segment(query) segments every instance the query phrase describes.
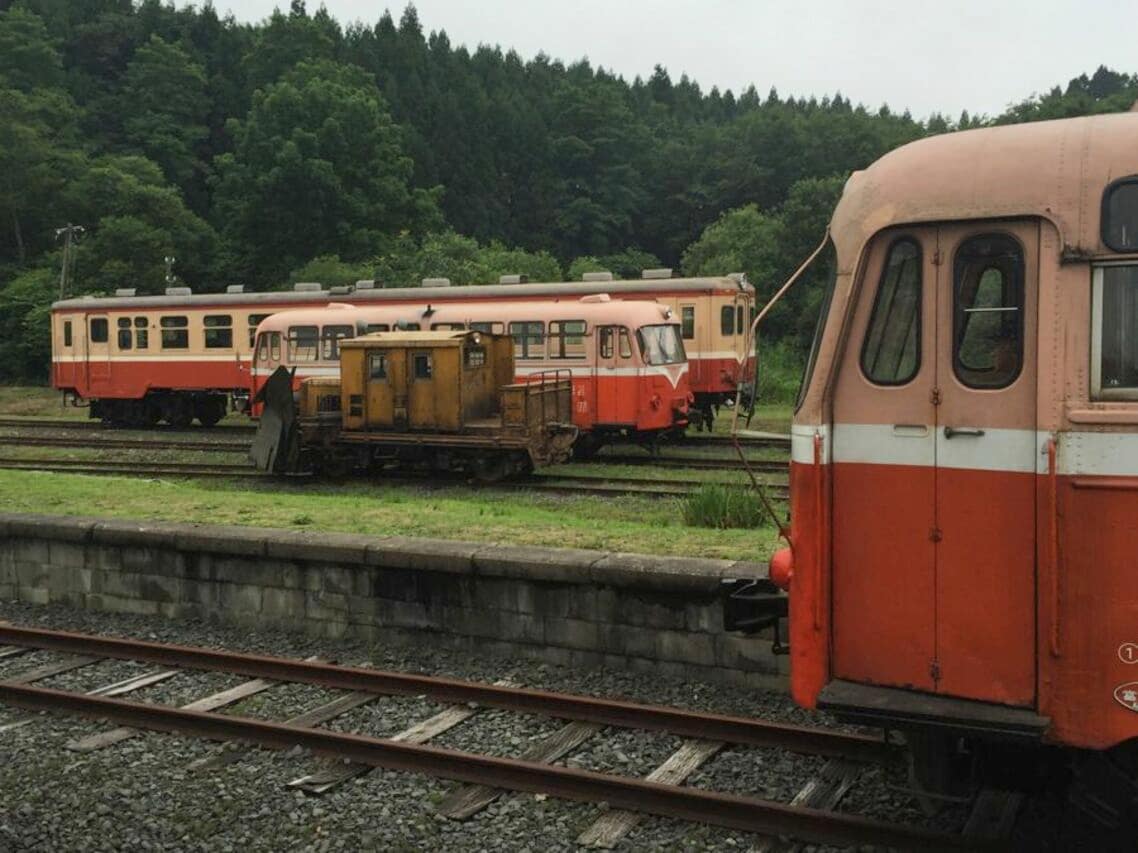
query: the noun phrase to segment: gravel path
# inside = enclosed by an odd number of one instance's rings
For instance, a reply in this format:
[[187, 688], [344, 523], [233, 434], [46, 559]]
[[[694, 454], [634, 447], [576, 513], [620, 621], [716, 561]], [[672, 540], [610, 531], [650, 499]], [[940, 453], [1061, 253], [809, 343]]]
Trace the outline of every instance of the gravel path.
[[[455, 787], [452, 783], [416, 775], [375, 770], [348, 781], [323, 796], [310, 796], [286, 786], [289, 781], [323, 768], [322, 762], [298, 749], [278, 753], [148, 732], [94, 753], [75, 753], [64, 748], [68, 742], [111, 727], [104, 723], [39, 714], [33, 723], [0, 735], [0, 850], [172, 850], [201, 851], [340, 850], [550, 851], [577, 850], [576, 838], [601, 812], [600, 807], [509, 793], [465, 823], [443, 819], [432, 810]], [[0, 618], [14, 623], [303, 658], [314, 655], [343, 663], [490, 681], [507, 678], [519, 685], [815, 724], [825, 721], [795, 708], [785, 694], [678, 681], [622, 671], [568, 669], [518, 659], [480, 658], [423, 644], [376, 647], [311, 639], [297, 635], [230, 629], [211, 624], [94, 613], [0, 602]], [[690, 785], [788, 800], [822, 764], [822, 760], [773, 750], [725, 749], [690, 778]], [[516, 755], [563, 724], [559, 721], [486, 709], [432, 741], [435, 745], [499, 755]], [[680, 745], [678, 737], [655, 733], [608, 730], [590, 738], [566, 760], [572, 766], [628, 775], [645, 775]], [[745, 850], [758, 839], [743, 833], [647, 816], [619, 846], [624, 850]], [[421, 697], [384, 697], [363, 705], [328, 724], [329, 728], [386, 737], [439, 712], [444, 706]], [[307, 685], [279, 685], [226, 708], [225, 712], [281, 721], [334, 699], [339, 693]], [[870, 769], [844, 807], [878, 818], [924, 820], [915, 804], [891, 787], [904, 782]], [[123, 698], [181, 705], [246, 680], [221, 673], [182, 673]], [[104, 661], [39, 683], [68, 690], [90, 690], [158, 667], [120, 661]], [[54, 656], [36, 652], [0, 662], [0, 679], [29, 670]], [[26, 715], [24, 711], [0, 705], [0, 723]], [[959, 814], [929, 824], [955, 827]], [[213, 767], [194, 766], [209, 758]]]

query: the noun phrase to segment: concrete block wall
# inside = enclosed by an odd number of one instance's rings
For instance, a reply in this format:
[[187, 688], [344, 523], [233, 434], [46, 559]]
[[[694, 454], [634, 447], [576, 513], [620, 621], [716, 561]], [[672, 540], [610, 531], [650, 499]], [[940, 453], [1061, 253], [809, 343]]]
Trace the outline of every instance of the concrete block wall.
[[599, 665], [756, 686], [781, 686], [780, 667], [786, 660], [771, 655], [769, 640], [723, 632], [721, 586], [726, 579], [765, 576], [765, 566], [758, 563], [530, 547], [513, 547], [444, 540], [365, 536], [229, 526], [146, 522], [23, 514], [0, 514], [0, 599], [44, 604], [53, 602], [102, 611], [221, 621], [233, 624], [301, 631], [333, 639], [351, 637], [373, 642], [424, 639], [492, 654], [523, 655], [575, 666]]

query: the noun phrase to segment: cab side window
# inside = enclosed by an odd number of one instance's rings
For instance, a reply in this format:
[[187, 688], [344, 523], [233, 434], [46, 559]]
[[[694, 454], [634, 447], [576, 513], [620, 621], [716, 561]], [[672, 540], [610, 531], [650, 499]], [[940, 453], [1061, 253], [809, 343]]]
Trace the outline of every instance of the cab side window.
[[318, 360], [319, 354], [319, 326], [289, 326], [287, 338], [289, 359], [293, 362], [313, 362]]
[[921, 249], [914, 240], [906, 237], [896, 240], [891, 246], [879, 280], [872, 311], [861, 353], [861, 368], [870, 381], [880, 385], [902, 385], [913, 379], [920, 367], [922, 282], [921, 277]]
[[954, 262], [954, 343], [953, 352], [955, 373], [962, 383], [972, 388], [993, 389], [1007, 387], [1020, 375], [1023, 357], [1023, 323], [1024, 269], [1023, 252], [1018, 242], [1008, 235], [994, 234], [973, 237], [963, 242], [957, 250]]
[[693, 340], [695, 337], [695, 306], [686, 305], [681, 307], [681, 324], [682, 338], [685, 340]]
[[730, 305], [724, 305], [721, 309], [721, 335], [728, 337], [733, 336], [735, 325], [735, 314], [734, 307]]
[[1104, 193], [1102, 207], [1102, 240], [1111, 249], [1118, 252], [1127, 252], [1138, 251], [1138, 176], [1131, 176], [1112, 183]]
[[633, 354], [630, 336], [628, 330], [622, 327], [619, 333], [619, 346], [621, 359], [631, 359]]
[[160, 318], [161, 336], [161, 344], [163, 349], [185, 349], [189, 347], [188, 333], [188, 318], [184, 316], [164, 316]]
[[204, 340], [206, 348], [216, 349], [220, 348], [227, 349], [232, 348], [232, 322], [231, 315], [206, 315], [203, 320], [204, 330]]
[[540, 359], [545, 356], [544, 337], [544, 324], [540, 321], [521, 321], [509, 323], [509, 334], [513, 337], [515, 345], [515, 357], [521, 359]]
[[1095, 399], [1138, 399], [1138, 264], [1100, 266], [1094, 270], [1093, 316], [1092, 394]]
[[247, 320], [249, 346], [253, 347], [256, 335], [256, 330], [259, 324], [269, 316], [269, 314], [249, 314]]
[[145, 316], [137, 316], [134, 318], [135, 338], [136, 349], [147, 349], [149, 342], [149, 329], [148, 318]]
[[132, 338], [131, 319], [127, 317], [117, 319], [117, 345], [120, 350], [131, 350], [133, 341]]

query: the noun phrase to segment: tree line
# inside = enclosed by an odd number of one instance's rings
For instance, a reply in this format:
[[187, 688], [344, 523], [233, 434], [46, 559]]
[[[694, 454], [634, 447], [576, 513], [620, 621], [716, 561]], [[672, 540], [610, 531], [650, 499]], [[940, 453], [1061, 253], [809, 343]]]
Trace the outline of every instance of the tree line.
[[[236, 283], [263, 290], [311, 280], [339, 284], [369, 277], [394, 286], [442, 275], [457, 283], [489, 283], [505, 272], [553, 281], [599, 268], [630, 276], [649, 266], [672, 266], [694, 275], [745, 271], [765, 295], [814, 247], [847, 173], [920, 136], [987, 124], [1127, 109], [1138, 94], [1138, 78], [1104, 69], [1012, 106], [1003, 115], [915, 118], [906, 112], [867, 108], [841, 95], [785, 99], [776, 92], [704, 90], [686, 76], [674, 81], [663, 67], [631, 82], [582, 60], [567, 64], [541, 54], [529, 61], [496, 47], [453, 47], [444, 31], [424, 33], [413, 5], [370, 23], [339, 24], [323, 7], [311, 13], [302, 0], [254, 25], [219, 16], [212, 5], [176, 7], [160, 0], [0, 0], [0, 379], [42, 378], [46, 372], [47, 308], [59, 289], [59, 227], [72, 222], [86, 229], [75, 255], [70, 296], [133, 287], [143, 294], [162, 291], [170, 256], [179, 282], [207, 292]], [[772, 335], [801, 350], [813, 295], [807, 288], [774, 319]]]

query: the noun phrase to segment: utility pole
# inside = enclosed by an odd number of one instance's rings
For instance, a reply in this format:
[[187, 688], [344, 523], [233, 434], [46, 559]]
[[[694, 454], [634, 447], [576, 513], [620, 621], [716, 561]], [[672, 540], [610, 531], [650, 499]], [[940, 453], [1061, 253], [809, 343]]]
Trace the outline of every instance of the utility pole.
[[64, 240], [63, 256], [61, 268], [59, 296], [61, 300], [65, 297], [71, 267], [73, 260], [73, 247], [85, 231], [83, 226], [69, 224], [56, 230], [55, 235], [57, 240], [62, 236]]

